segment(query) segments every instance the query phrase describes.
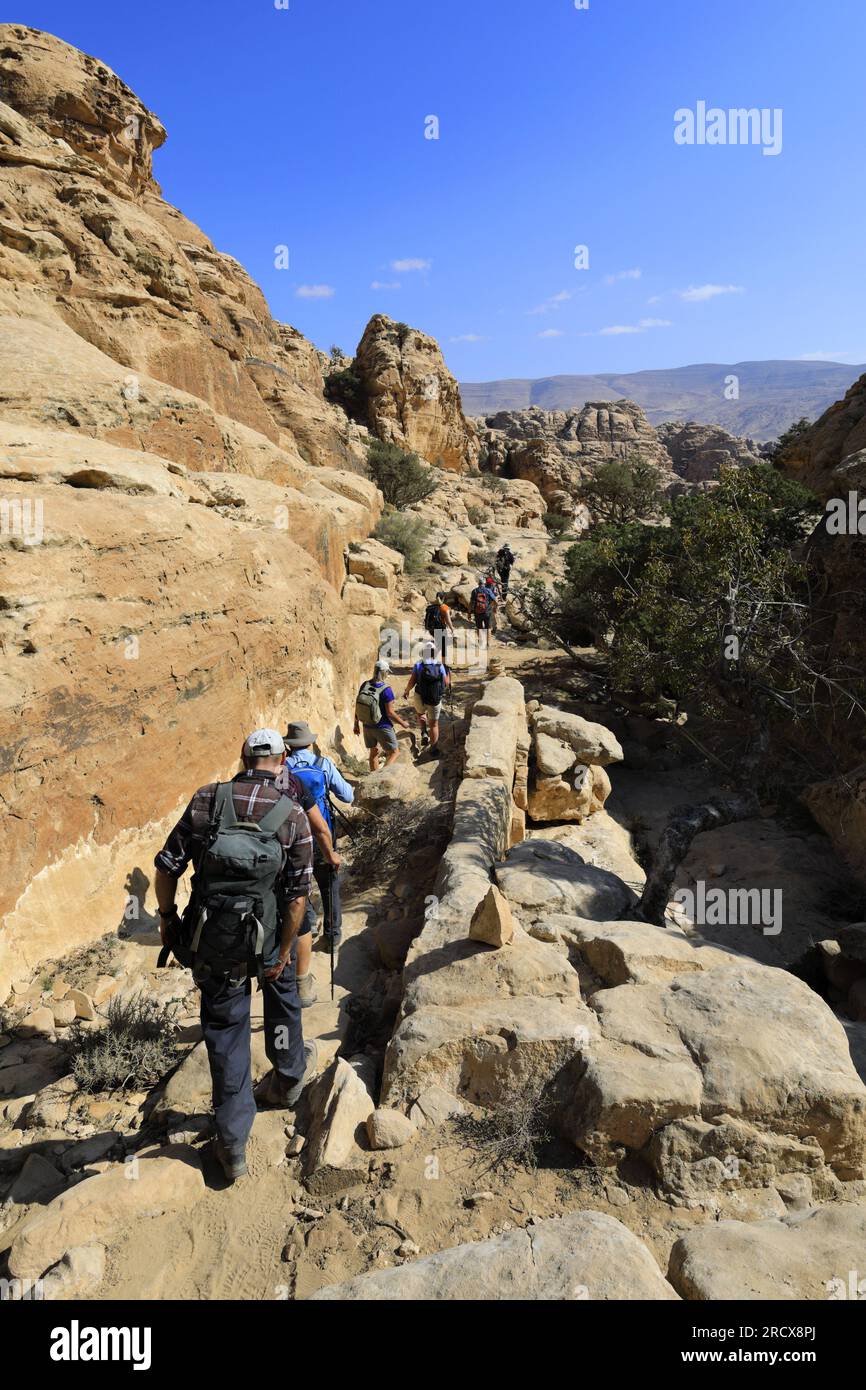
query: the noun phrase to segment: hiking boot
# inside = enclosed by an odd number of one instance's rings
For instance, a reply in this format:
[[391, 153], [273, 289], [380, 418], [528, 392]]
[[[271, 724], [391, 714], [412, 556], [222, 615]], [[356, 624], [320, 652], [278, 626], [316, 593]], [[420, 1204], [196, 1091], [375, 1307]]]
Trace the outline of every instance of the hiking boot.
[[429, 736], [426, 727], [421, 727], [420, 736], [421, 747], [423, 748], [427, 746], [429, 742]]
[[220, 1139], [216, 1139], [214, 1145], [214, 1154], [221, 1166], [228, 1181], [233, 1182], [237, 1179], [248, 1174], [245, 1149], [237, 1150], [229, 1150]]
[[305, 975], [298, 976], [296, 980], [300, 1002], [302, 1008], [308, 1008], [317, 1002], [318, 996], [314, 977], [311, 971]]
[[290, 1088], [285, 1091], [285, 1105], [289, 1108], [293, 1108], [299, 1100], [304, 1089], [315, 1075], [318, 1061], [318, 1049], [315, 1040], [304, 1043], [305, 1065], [304, 1073], [301, 1079]]

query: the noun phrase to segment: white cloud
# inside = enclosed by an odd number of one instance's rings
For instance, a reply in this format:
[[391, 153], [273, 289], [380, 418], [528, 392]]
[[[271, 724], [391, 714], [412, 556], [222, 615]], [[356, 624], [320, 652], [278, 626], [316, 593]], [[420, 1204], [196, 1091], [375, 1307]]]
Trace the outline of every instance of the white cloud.
[[639, 334], [652, 329], [672, 326], [669, 320], [650, 318], [644, 318], [634, 325], [617, 325], [606, 327], [600, 330], [600, 336], [614, 336], [628, 334]]
[[572, 295], [570, 291], [563, 290], [551, 296], [539, 305], [528, 311], [532, 315], [546, 314], [551, 311], [558, 309], [562, 304], [571, 299]]
[[655, 305], [662, 302], [663, 296], [661, 295], [655, 295], [650, 297], [647, 301], [647, 305]]
[[555, 328], [549, 328], [538, 333], [536, 336], [543, 339], [546, 338], [554, 338], [564, 336], [563, 331]]
[[406, 258], [392, 261], [390, 268], [397, 273], [405, 273], [425, 271], [430, 269], [432, 265], [431, 261], [419, 258]]
[[335, 289], [328, 285], [300, 285], [296, 291], [296, 296], [305, 299], [326, 299], [332, 297], [335, 293]]
[[371, 290], [396, 290], [400, 288], [400, 282], [385, 282], [374, 280], [370, 286]]
[[609, 286], [623, 280], [638, 280], [642, 277], [642, 272], [640, 268], [629, 269], [613, 274], [607, 275], [604, 280], [605, 285]]
[[706, 284], [699, 286], [691, 286], [685, 290], [677, 292], [678, 296], [686, 302], [703, 302], [719, 296], [733, 294], [741, 294], [745, 292], [743, 286], [731, 285]]
[[473, 333], [467, 333], [461, 335], [453, 336], [448, 340], [452, 343], [474, 343], [487, 340], [481, 335]]

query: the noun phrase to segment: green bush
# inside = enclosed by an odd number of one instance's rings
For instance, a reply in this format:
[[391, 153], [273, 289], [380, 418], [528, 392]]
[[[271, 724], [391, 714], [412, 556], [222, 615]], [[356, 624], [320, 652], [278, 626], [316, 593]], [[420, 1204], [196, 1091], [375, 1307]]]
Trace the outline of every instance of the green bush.
[[573, 524], [573, 519], [560, 513], [547, 511], [544, 516], [544, 524], [550, 535], [555, 539], [560, 539], [569, 532]]
[[363, 423], [366, 416], [366, 401], [362, 381], [352, 368], [330, 371], [324, 378], [324, 391], [325, 399], [338, 406], [354, 420]]
[[474, 505], [470, 505], [467, 509], [467, 514], [470, 524], [474, 526], [481, 526], [485, 524], [489, 517], [489, 513], [488, 509]]
[[408, 507], [431, 496], [438, 486], [438, 480], [429, 466], [421, 461], [417, 454], [403, 449], [397, 444], [374, 440], [369, 447], [367, 461], [369, 474], [381, 491], [386, 502], [396, 508]]
[[429, 532], [428, 524], [417, 516], [405, 515], [391, 511], [380, 520], [373, 534], [379, 541], [402, 554], [408, 571], [415, 571], [423, 566], [425, 559], [424, 543]]
[[620, 525], [637, 520], [645, 520], [660, 514], [663, 506], [663, 498], [658, 470], [636, 455], [626, 460], [610, 460], [598, 466], [590, 477], [582, 483], [578, 491], [578, 497], [587, 507], [595, 520]]
[[142, 992], [132, 997], [117, 996], [110, 1001], [106, 1027], [99, 1031], [86, 1031], [79, 1025], [73, 1025], [68, 1042], [72, 1073], [80, 1089], [86, 1091], [142, 1090], [152, 1087], [177, 1063], [179, 1053], [175, 1027], [175, 1006], [165, 1007]]
[[483, 486], [494, 493], [503, 493], [506, 489], [506, 484], [502, 477], [494, 473], [485, 472], [481, 474], [480, 481]]

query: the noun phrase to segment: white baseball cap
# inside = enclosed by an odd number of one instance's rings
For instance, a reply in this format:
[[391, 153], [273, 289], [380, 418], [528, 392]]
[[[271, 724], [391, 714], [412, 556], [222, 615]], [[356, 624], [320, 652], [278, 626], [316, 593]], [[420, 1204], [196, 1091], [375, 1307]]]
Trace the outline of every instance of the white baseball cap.
[[285, 743], [282, 735], [274, 729], [262, 728], [254, 731], [246, 738], [243, 747], [243, 755], [253, 758], [281, 755], [285, 752]]
[[378, 659], [375, 664], [375, 670], [376, 670], [383, 674], [390, 673], [392, 668], [389, 662], [384, 659]]

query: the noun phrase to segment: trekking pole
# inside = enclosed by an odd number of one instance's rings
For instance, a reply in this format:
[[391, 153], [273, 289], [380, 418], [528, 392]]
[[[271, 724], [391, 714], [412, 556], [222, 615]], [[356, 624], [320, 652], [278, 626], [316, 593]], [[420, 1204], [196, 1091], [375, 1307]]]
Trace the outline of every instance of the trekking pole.
[[328, 931], [329, 939], [330, 965], [330, 989], [332, 1003], [334, 999], [334, 933], [333, 910], [333, 893], [332, 888], [333, 876], [336, 871], [333, 867], [328, 865], [327, 890], [323, 898], [323, 905], [325, 920], [325, 926]]

